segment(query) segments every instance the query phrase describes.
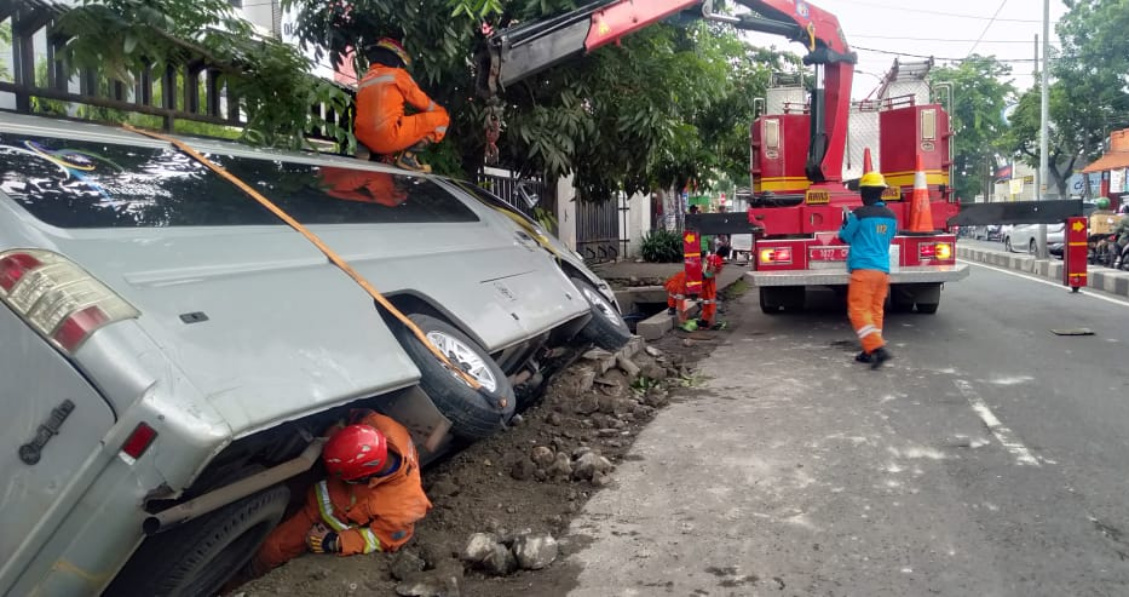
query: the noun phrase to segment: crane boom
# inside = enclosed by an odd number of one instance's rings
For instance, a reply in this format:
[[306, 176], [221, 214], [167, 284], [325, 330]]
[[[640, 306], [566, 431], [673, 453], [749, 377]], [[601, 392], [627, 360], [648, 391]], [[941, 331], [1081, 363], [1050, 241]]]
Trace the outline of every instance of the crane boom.
[[[858, 57], [850, 50], [835, 16], [802, 0], [736, 0], [755, 13], [730, 16], [712, 13], [712, 0], [598, 0], [562, 15], [505, 28], [492, 35], [478, 57], [479, 69], [478, 87], [481, 95], [493, 100], [497, 110], [497, 95], [506, 88], [566, 61], [586, 54], [660, 21], [682, 14], [728, 23], [739, 29], [780, 35], [805, 45], [809, 51], [803, 62], [817, 68], [817, 84], [811, 95], [811, 140], [806, 169], [807, 176], [812, 183], [841, 182], [841, 166], [846, 142], [853, 69]], [[496, 122], [491, 138], [497, 139]]]

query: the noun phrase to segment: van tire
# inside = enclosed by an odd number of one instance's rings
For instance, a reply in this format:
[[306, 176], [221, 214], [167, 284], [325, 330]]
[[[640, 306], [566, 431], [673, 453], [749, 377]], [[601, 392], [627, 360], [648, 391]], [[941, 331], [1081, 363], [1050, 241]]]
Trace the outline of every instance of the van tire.
[[586, 326], [578, 333], [581, 339], [590, 342], [603, 349], [611, 351], [617, 351], [627, 345], [632, 335], [629, 327], [613, 304], [604, 297], [592, 284], [578, 277], [572, 277], [571, 281], [591, 307], [592, 317]]
[[276, 485], [230, 504], [216, 511], [145, 540], [104, 594], [111, 597], [120, 595], [173, 596], [213, 595], [252, 558], [268, 535], [281, 521], [289, 502], [291, 491], [284, 485]]
[[397, 338], [421, 373], [420, 387], [430, 398], [436, 407], [452, 424], [452, 432], [459, 437], [474, 440], [486, 438], [503, 429], [515, 411], [516, 400], [513, 387], [498, 365], [480, 345], [452, 325], [435, 317], [419, 313], [408, 314], [409, 319], [426, 334], [436, 332], [462, 345], [483, 363], [495, 384], [495, 394], [505, 400], [505, 406], [499, 407], [493, 404], [482, 394], [451, 373], [412, 332], [402, 325], [393, 326]]

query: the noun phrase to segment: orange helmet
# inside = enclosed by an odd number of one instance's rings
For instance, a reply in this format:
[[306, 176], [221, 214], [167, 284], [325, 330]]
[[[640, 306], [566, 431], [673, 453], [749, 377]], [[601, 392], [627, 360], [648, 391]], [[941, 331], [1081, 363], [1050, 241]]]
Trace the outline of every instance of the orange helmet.
[[330, 437], [324, 448], [322, 456], [329, 474], [344, 481], [353, 481], [374, 475], [383, 469], [388, 459], [387, 439], [382, 433], [368, 425], [356, 424], [344, 427]]
[[381, 39], [376, 43], [375, 47], [388, 50], [394, 53], [402, 61], [405, 66], [410, 66], [412, 62], [410, 55], [406, 51], [400, 42], [394, 39], [385, 37]]

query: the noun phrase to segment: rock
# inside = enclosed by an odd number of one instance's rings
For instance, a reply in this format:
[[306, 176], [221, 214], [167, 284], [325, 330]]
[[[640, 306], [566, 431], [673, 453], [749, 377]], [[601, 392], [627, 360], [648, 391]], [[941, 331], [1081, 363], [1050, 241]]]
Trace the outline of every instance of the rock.
[[629, 359], [619, 355], [616, 360], [617, 365], [623, 372], [627, 374], [630, 380], [636, 379], [639, 375], [641, 371], [638, 365], [637, 365]]
[[593, 452], [590, 452], [580, 457], [573, 465], [573, 477], [582, 480], [588, 480], [593, 479], [596, 473], [606, 473], [611, 471], [614, 467], [609, 460]]
[[616, 356], [612, 353], [602, 349], [594, 349], [584, 354], [582, 358], [586, 360], [592, 361], [595, 368], [596, 373], [603, 374], [612, 368], [616, 366]]
[[582, 359], [593, 361], [598, 361], [608, 357], [614, 357], [614, 354], [606, 350], [600, 349], [593, 349], [583, 354]]
[[657, 381], [664, 381], [667, 377], [667, 373], [666, 369], [656, 364], [649, 364], [642, 368], [641, 373], [646, 378]]
[[660, 350], [651, 346], [646, 346], [645, 349], [646, 354], [652, 357], [656, 358], [660, 358], [665, 354]]
[[605, 414], [614, 414], [616, 407], [617, 398], [613, 396], [600, 396], [598, 400], [599, 408], [599, 412]]
[[653, 388], [644, 395], [644, 404], [653, 408], [660, 408], [664, 406], [668, 403], [669, 399], [667, 392], [659, 388]]
[[552, 465], [546, 470], [546, 474], [554, 478], [561, 478], [568, 479], [573, 473], [573, 467], [568, 455], [562, 453], [558, 453]]
[[531, 570], [539, 570], [547, 567], [555, 560], [559, 552], [558, 542], [551, 536], [547, 534], [543, 535], [525, 535], [518, 538], [514, 543], [513, 550], [519, 566], [524, 569]]
[[616, 440], [611, 440], [613, 441], [609, 441], [605, 444], [610, 448], [622, 448], [623, 446], [623, 442]]
[[531, 457], [533, 463], [542, 468], [549, 466], [554, 460], [555, 456], [552, 450], [543, 446], [539, 446], [532, 449]]
[[538, 469], [534, 472], [533, 476], [536, 481], [541, 482], [548, 480], [548, 472], [544, 469]]
[[586, 394], [578, 398], [573, 407], [574, 412], [581, 415], [587, 415], [597, 411], [600, 407], [597, 395], [590, 393], [586, 393]]
[[687, 338], [682, 341], [682, 345], [685, 347], [689, 348], [694, 346], [695, 342], [692, 340], [688, 338]]
[[461, 597], [461, 587], [463, 576], [463, 567], [451, 559], [449, 564], [431, 571], [420, 573], [408, 581], [403, 582], [395, 587], [396, 594], [402, 597]]
[[497, 576], [505, 576], [514, 572], [517, 568], [517, 563], [516, 558], [510, 549], [499, 543], [495, 543], [490, 553], [482, 560], [481, 565], [486, 572]]
[[408, 579], [424, 570], [426, 566], [425, 560], [410, 552], [406, 551], [400, 551], [393, 556], [390, 565], [390, 571], [393, 578], [403, 581]]
[[480, 564], [490, 555], [494, 552], [495, 548], [499, 545], [499, 537], [492, 533], [475, 533], [470, 538], [466, 546], [461, 553], [460, 557], [463, 561], [475, 564]]
[[616, 429], [608, 428], [606, 429], [600, 429], [597, 433], [598, 437], [605, 438], [609, 438], [618, 436], [620, 432]]
[[514, 414], [510, 421], [510, 426], [518, 427], [524, 424], [524, 417], [520, 414]]
[[309, 575], [312, 580], [320, 581], [328, 579], [330, 575], [327, 570], [319, 569], [320, 570], [315, 570]]
[[644, 419], [649, 418], [653, 413], [653, 409], [650, 407], [641, 405], [634, 407], [633, 414], [636, 419]]
[[546, 419], [549, 424], [555, 426], [559, 426], [563, 423], [563, 419], [560, 414], [556, 412], [551, 412]]
[[591, 448], [587, 447], [578, 447], [573, 451], [571, 456], [573, 460], [578, 460], [586, 454], [594, 452]]
[[537, 467], [529, 458], [521, 458], [513, 464], [510, 473], [512, 478], [516, 480], [523, 481], [529, 479], [537, 469]]
[[575, 395], [582, 395], [587, 393], [591, 390], [596, 378], [596, 371], [589, 369], [585, 369], [580, 373], [575, 390]]
[[611, 477], [601, 472], [596, 472], [592, 478], [591, 482], [594, 486], [601, 487], [605, 487], [610, 484], [612, 481]]

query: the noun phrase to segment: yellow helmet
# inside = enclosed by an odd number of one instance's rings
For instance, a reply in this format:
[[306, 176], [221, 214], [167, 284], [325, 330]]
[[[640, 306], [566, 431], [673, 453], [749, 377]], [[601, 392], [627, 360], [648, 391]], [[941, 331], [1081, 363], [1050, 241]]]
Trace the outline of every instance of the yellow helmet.
[[879, 172], [871, 171], [871, 172], [864, 173], [859, 182], [859, 188], [868, 187], [887, 188], [888, 186], [883, 175]]

